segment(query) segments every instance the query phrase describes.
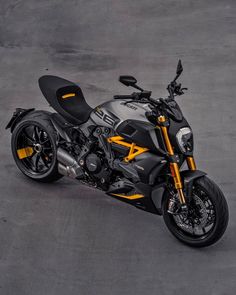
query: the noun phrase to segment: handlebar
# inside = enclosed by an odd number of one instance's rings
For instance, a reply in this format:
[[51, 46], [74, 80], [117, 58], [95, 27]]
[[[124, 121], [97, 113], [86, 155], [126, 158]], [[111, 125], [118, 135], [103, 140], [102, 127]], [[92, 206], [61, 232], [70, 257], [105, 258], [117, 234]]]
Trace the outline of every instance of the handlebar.
[[115, 94], [114, 99], [132, 99], [137, 101], [145, 99], [149, 100], [151, 96], [151, 91], [148, 91], [144, 90], [140, 92], [134, 92], [130, 95], [116, 95]]
[[114, 99], [119, 99], [130, 100], [130, 102], [145, 103], [149, 103], [151, 106], [160, 110], [164, 108], [164, 109], [168, 109], [170, 108], [169, 103], [174, 100], [175, 95], [181, 95], [185, 92], [182, 90], [186, 90], [186, 88], [181, 88], [181, 84], [173, 83], [174, 84], [169, 84], [167, 89], [169, 90], [170, 95], [166, 98], [162, 98], [156, 99], [151, 97], [151, 91], [149, 91], [135, 92], [130, 95], [116, 95], [115, 94]]
[[135, 97], [132, 95], [116, 95], [112, 98], [117, 99], [132, 99]]
[[112, 98], [117, 99], [125, 99], [142, 103], [150, 103], [154, 105], [158, 105], [162, 104], [162, 100], [164, 99], [155, 99], [150, 97], [151, 93], [152, 92], [141, 92], [139, 93], [135, 92], [130, 95], [116, 95]]

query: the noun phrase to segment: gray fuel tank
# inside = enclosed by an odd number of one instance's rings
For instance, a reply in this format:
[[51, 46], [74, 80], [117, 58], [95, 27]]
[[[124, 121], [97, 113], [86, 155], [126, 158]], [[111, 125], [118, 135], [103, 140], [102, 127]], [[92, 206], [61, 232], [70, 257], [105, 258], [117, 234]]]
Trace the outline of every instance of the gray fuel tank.
[[90, 117], [97, 125], [112, 128], [116, 130], [119, 125], [126, 120], [137, 120], [145, 122], [150, 123], [144, 114], [150, 110], [149, 104], [144, 104], [132, 102], [127, 102], [127, 100], [112, 100], [102, 104], [97, 107], [91, 112]]

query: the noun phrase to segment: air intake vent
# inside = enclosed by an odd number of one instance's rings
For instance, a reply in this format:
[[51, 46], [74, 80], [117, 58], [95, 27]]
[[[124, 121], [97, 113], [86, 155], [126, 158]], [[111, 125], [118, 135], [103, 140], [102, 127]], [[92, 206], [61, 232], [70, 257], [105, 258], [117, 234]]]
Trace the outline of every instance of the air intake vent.
[[136, 129], [130, 125], [127, 125], [123, 128], [122, 133], [128, 136], [132, 136], [136, 131]]

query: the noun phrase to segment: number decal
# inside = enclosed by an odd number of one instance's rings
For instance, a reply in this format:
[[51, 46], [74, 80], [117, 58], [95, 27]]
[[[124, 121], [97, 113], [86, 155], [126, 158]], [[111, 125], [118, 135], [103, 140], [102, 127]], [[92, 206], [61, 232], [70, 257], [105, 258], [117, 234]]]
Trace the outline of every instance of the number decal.
[[94, 112], [98, 117], [102, 119], [104, 114], [104, 113], [100, 108], [96, 108], [95, 112]]
[[99, 108], [96, 108], [95, 112], [94, 113], [101, 119], [106, 123], [111, 126], [114, 127], [115, 123], [116, 123], [115, 119], [110, 116], [106, 114], [104, 114], [103, 110]]

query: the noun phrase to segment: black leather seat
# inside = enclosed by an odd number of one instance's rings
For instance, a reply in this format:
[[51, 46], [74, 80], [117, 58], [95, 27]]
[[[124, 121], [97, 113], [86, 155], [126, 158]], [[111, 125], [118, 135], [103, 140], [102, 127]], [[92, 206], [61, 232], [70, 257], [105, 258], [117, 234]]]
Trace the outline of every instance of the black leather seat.
[[51, 106], [61, 115], [69, 122], [75, 125], [79, 125], [87, 121], [92, 110], [92, 109], [86, 102], [81, 89], [79, 86], [67, 80], [54, 76], [50, 75], [46, 75], [39, 78], [39, 86], [43, 94]]

